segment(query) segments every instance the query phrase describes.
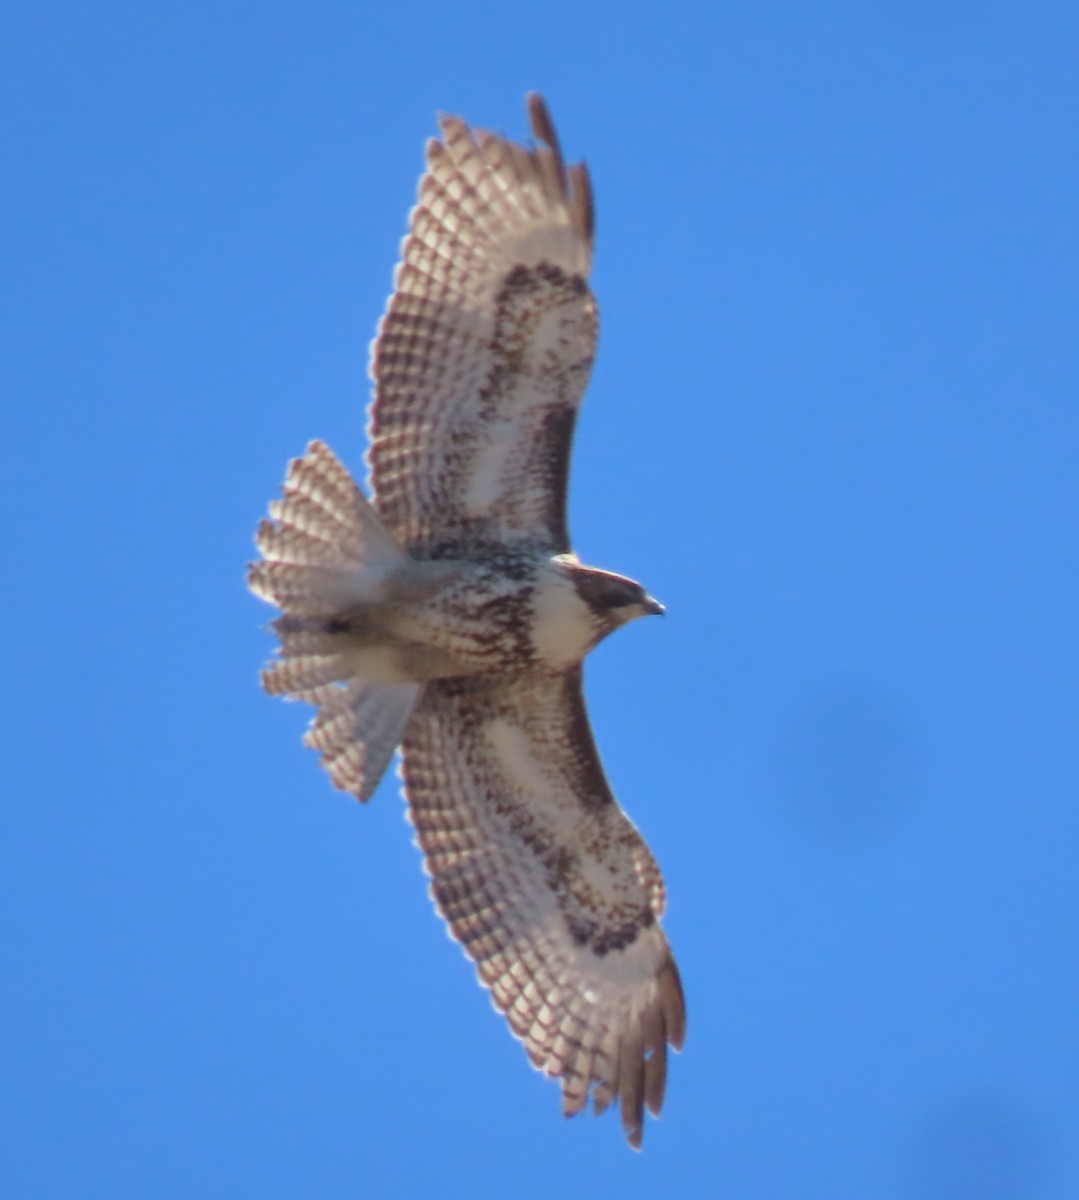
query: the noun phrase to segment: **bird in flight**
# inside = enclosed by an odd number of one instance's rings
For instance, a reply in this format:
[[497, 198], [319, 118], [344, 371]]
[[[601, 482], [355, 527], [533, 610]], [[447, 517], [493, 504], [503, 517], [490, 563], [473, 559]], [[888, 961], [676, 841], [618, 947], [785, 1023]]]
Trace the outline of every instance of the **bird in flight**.
[[289, 465], [282, 495], [258, 529], [249, 587], [277, 609], [278, 655], [261, 676], [265, 691], [313, 703], [317, 711], [305, 736], [337, 787], [366, 802], [400, 746], [405, 795], [437, 907], [537, 1069], [560, 1080], [565, 1115], [618, 1102], [628, 1142], [641, 1145], [645, 1107], [658, 1114], [666, 1087], [667, 1046], [682, 1047], [686, 1013], [678, 972], [658, 919], [664, 910], [664, 884], [653, 855], [610, 791], [593, 739], [582, 695], [582, 660], [612, 630], [664, 608], [634, 580], [578, 562], [566, 527], [566, 492], [573, 430], [596, 350], [597, 310], [588, 282], [593, 246], [592, 194], [586, 166], [565, 166], [546, 104], [534, 93], [526, 101], [536, 145], [528, 147], [445, 116], [431, 142], [390, 299], [372, 346], [368, 500], [332, 451], [318, 440]]

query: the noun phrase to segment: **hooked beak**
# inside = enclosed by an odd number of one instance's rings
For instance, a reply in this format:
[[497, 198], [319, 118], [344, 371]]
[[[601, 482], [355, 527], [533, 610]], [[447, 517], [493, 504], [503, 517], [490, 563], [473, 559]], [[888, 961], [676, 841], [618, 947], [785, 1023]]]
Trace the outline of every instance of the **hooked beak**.
[[646, 615], [665, 615], [665, 606], [654, 598], [646, 595], [644, 602], [644, 606]]

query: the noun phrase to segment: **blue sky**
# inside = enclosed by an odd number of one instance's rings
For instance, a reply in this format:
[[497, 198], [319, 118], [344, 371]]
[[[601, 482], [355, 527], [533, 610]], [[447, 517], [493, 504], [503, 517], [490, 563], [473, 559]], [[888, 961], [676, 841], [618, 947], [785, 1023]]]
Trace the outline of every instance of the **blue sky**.
[[[1075, 885], [1079, 789], [1079, 293], [1076, 6], [986, 2], [405, 4], [123, 4], [10, 6], [1, 26], [3, 341], [6, 674], [0, 888], [5, 907], [0, 1192], [11, 1197], [594, 1196], [1069, 1199], [1079, 1193], [1079, 904]], [[393, 781], [365, 809], [334, 793], [300, 740], [306, 713], [258, 692], [269, 613], [242, 586], [253, 530], [291, 457], [316, 435], [360, 466], [366, 358], [437, 109], [523, 136], [525, 91], [546, 93], [570, 157], [587, 156], [597, 191], [601, 349], [575, 452], [570, 515], [581, 557], [640, 578], [669, 608], [603, 644], [587, 669], [588, 701], [612, 783], [663, 864], [690, 1012], [686, 1051], [672, 1065], [667, 1108], [635, 1156], [612, 1119], [561, 1121], [556, 1088], [533, 1073], [435, 918]]]

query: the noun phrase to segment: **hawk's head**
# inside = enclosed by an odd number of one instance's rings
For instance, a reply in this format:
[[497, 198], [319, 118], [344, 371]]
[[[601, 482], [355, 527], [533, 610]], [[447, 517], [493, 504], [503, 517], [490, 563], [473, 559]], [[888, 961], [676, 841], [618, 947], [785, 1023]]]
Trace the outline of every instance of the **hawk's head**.
[[537, 657], [552, 668], [565, 669], [577, 663], [602, 639], [619, 627], [641, 616], [664, 613], [664, 607], [644, 591], [640, 584], [624, 576], [582, 565], [571, 555], [560, 555], [548, 561], [538, 574], [532, 598], [533, 617], [532, 638]]
[[577, 593], [586, 603], [603, 629], [604, 634], [639, 617], [647, 615], [662, 615], [665, 610], [663, 605], [646, 593], [642, 586], [630, 578], [606, 571], [574, 564], [571, 575]]

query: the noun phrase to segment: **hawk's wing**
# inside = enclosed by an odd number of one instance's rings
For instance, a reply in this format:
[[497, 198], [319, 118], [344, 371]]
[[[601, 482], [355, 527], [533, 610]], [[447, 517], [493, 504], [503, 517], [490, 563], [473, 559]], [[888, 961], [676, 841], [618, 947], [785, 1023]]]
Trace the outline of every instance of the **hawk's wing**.
[[582, 702], [580, 669], [561, 675], [525, 675], [514, 680], [456, 679], [430, 683], [410, 722], [404, 743], [403, 769], [412, 820], [425, 855], [435, 901], [536, 1066], [562, 1081], [564, 1111], [570, 1116], [585, 1107], [591, 1087], [597, 1112], [619, 1097], [624, 1128], [631, 1143], [640, 1146], [644, 1105], [657, 1114], [663, 1100], [667, 1044], [680, 1048], [686, 1021], [678, 973], [657, 919], [663, 908], [662, 881], [649, 849], [608, 790]]
[[370, 414], [370, 481], [380, 515], [401, 544], [423, 556], [470, 543], [528, 541], [566, 552], [565, 497], [572, 431], [595, 351], [597, 315], [587, 283], [592, 241], [591, 192], [584, 164], [565, 169], [547, 109], [538, 95], [528, 97], [533, 133], [544, 144], [531, 150], [501, 137], [471, 129], [457, 117], [441, 118], [442, 140], [431, 140], [391, 299], [371, 351], [375, 394]]

